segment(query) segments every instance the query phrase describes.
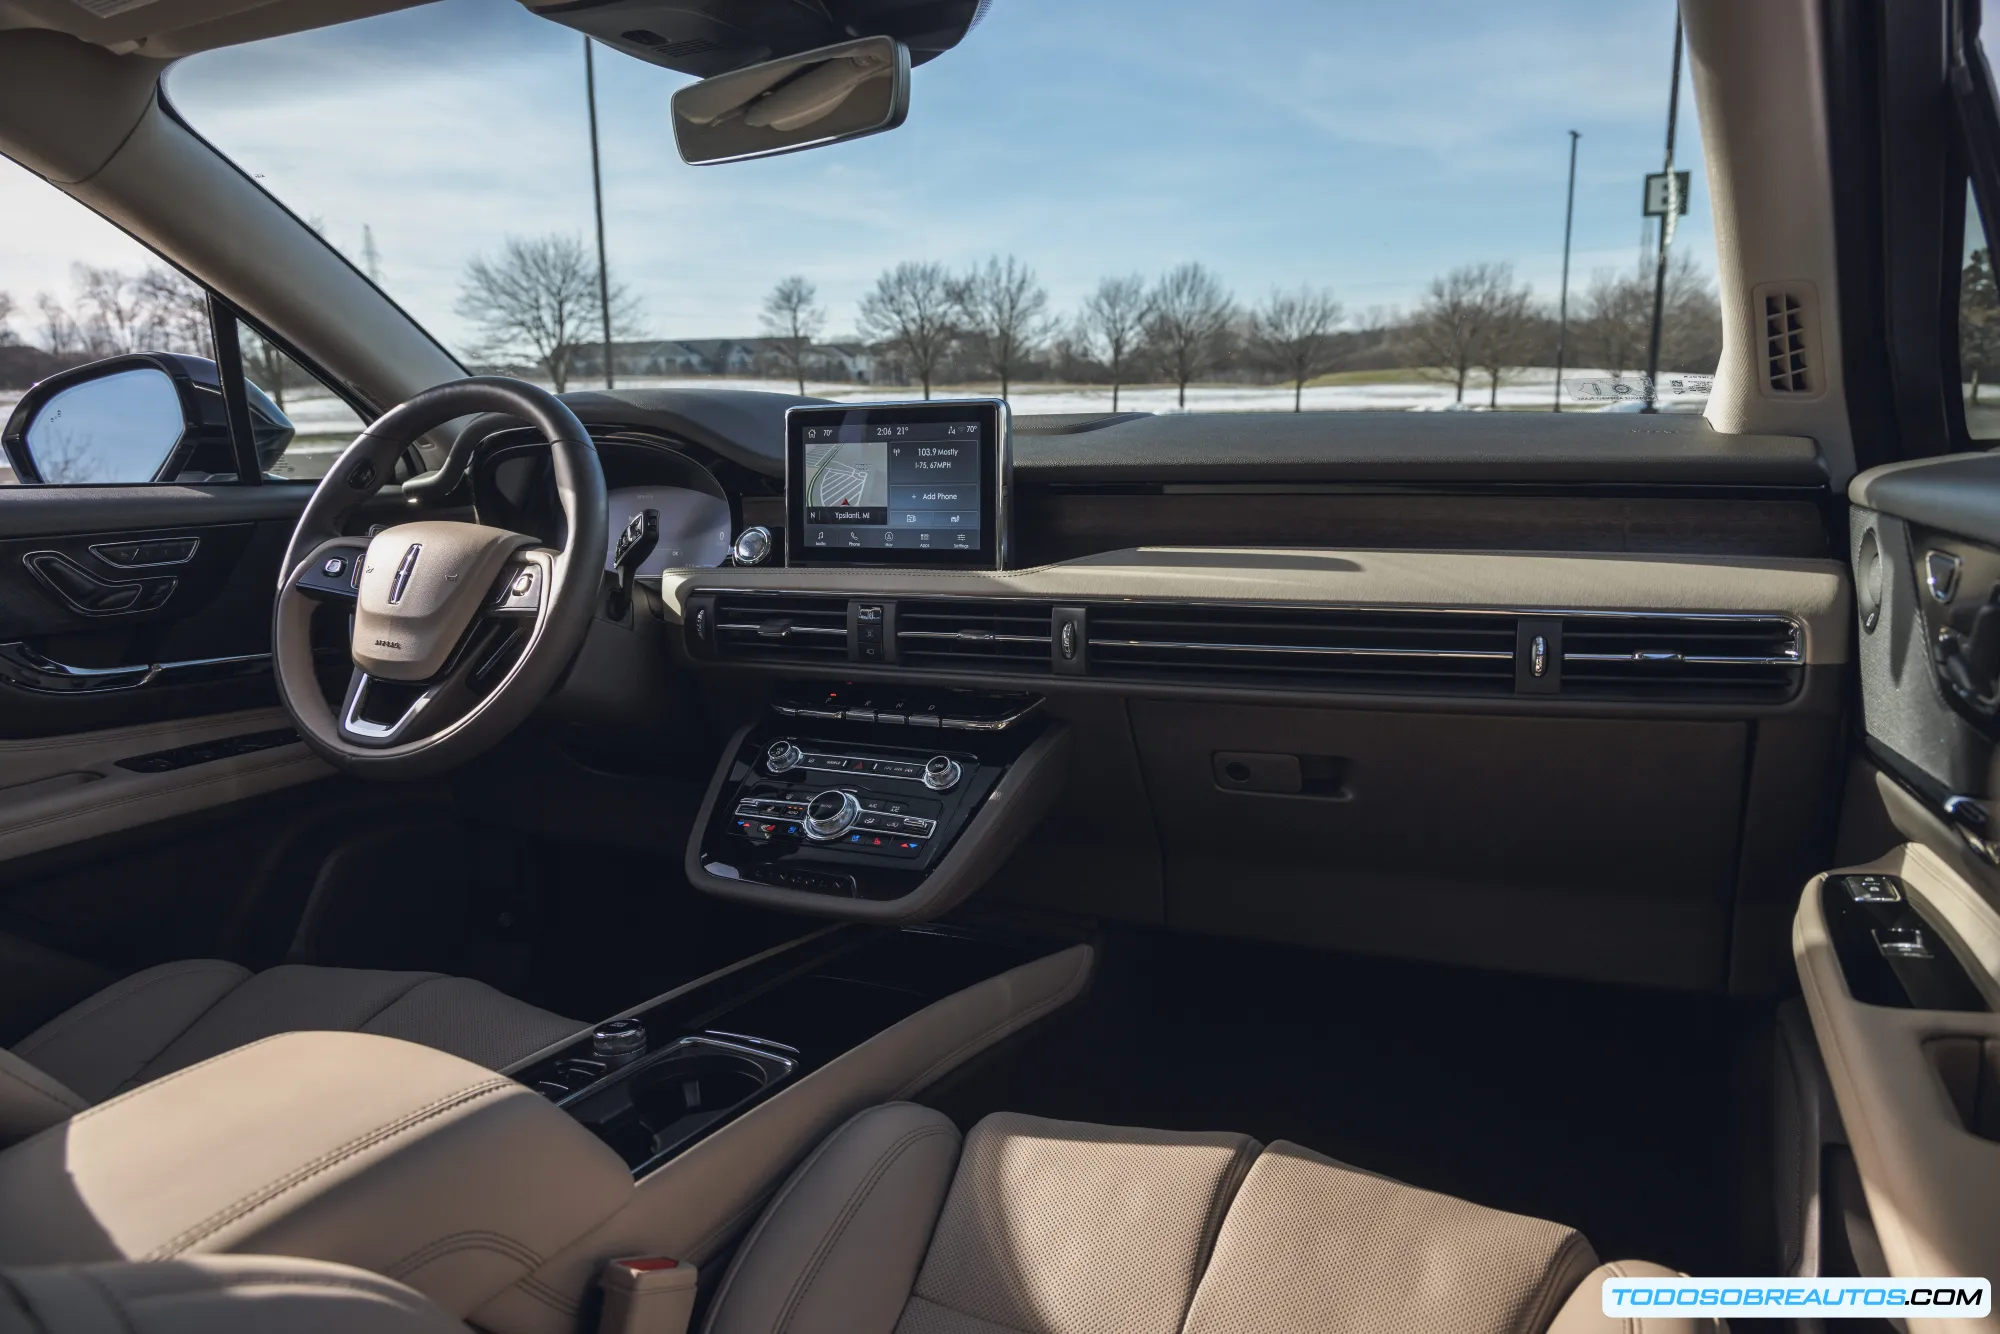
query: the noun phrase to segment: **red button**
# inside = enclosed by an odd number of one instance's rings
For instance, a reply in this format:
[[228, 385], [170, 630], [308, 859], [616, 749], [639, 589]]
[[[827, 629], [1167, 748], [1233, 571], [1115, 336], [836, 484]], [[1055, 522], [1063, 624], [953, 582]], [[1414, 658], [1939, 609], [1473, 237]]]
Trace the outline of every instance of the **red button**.
[[614, 1262], [622, 1268], [636, 1272], [649, 1272], [677, 1268], [678, 1261], [672, 1258], [655, 1256], [621, 1259]]

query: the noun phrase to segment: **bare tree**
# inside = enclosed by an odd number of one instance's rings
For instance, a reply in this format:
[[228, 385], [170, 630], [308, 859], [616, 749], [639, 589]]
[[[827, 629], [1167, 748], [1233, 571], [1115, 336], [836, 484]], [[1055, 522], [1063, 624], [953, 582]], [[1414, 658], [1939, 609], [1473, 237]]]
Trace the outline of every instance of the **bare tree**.
[[0, 346], [10, 346], [15, 344], [17, 340], [11, 322], [16, 310], [15, 300], [10, 293], [0, 291]]
[[74, 316], [59, 300], [48, 292], [38, 294], [37, 305], [42, 317], [40, 344], [45, 351], [58, 358], [66, 358], [85, 354], [85, 337]]
[[1498, 389], [1507, 370], [1527, 362], [1530, 358], [1537, 321], [1530, 290], [1526, 284], [1514, 285], [1511, 266], [1503, 264], [1490, 289], [1484, 325], [1475, 347], [1476, 364], [1489, 376], [1489, 409], [1497, 409]]
[[1425, 365], [1434, 368], [1456, 384], [1456, 401], [1463, 402], [1467, 378], [1484, 354], [1491, 324], [1507, 305], [1507, 294], [1514, 290], [1511, 266], [1503, 263], [1480, 263], [1459, 267], [1433, 280], [1408, 329], [1413, 349]]
[[780, 355], [796, 380], [800, 396], [805, 394], [804, 372], [807, 352], [824, 326], [826, 313], [818, 304], [816, 286], [803, 276], [794, 275], [781, 279], [765, 299], [761, 318], [764, 330], [778, 341]]
[[98, 357], [143, 351], [147, 326], [147, 305], [133, 276], [119, 269], [74, 263], [71, 268], [72, 283], [76, 292], [76, 323], [82, 332], [86, 352]]
[[954, 283], [954, 295], [962, 323], [962, 331], [978, 352], [987, 369], [998, 376], [1002, 400], [1007, 400], [1014, 376], [1048, 332], [1047, 295], [1032, 270], [1012, 257], [992, 257]]
[[1303, 385], [1332, 366], [1334, 350], [1334, 334], [1342, 319], [1344, 309], [1330, 291], [1303, 287], [1291, 293], [1275, 290], [1250, 317], [1249, 348], [1253, 359], [1295, 385], [1294, 412], [1301, 412]]
[[206, 294], [200, 286], [177, 271], [158, 264], [151, 265], [133, 280], [133, 289], [141, 314], [142, 337], [149, 349], [183, 353], [214, 358], [213, 333], [209, 317]]
[[380, 282], [380, 255], [372, 231], [372, 226], [364, 224], [362, 250], [362, 270], [372, 282]]
[[860, 329], [867, 338], [884, 343], [904, 360], [921, 380], [924, 398], [928, 401], [939, 365], [958, 337], [956, 287], [942, 265], [932, 262], [905, 261], [879, 275], [875, 287], [863, 297], [860, 309]]
[[1234, 301], [1217, 278], [1198, 262], [1188, 262], [1169, 271], [1153, 286], [1144, 327], [1147, 345], [1178, 385], [1178, 405], [1184, 410], [1187, 384], [1211, 366], [1226, 348], [1230, 325], [1235, 315]]
[[[481, 354], [492, 359], [519, 358], [542, 368], [558, 393], [563, 392], [576, 366], [578, 351], [602, 328], [597, 267], [577, 237], [554, 233], [534, 238], [507, 237], [498, 258], [475, 257], [468, 264], [456, 310], [481, 329]], [[637, 325], [637, 298], [615, 283], [610, 290], [612, 335], [632, 337]]]
[[[1644, 368], [1649, 349], [1655, 277], [1650, 266], [1642, 271], [1623, 275], [1607, 270], [1596, 270], [1582, 300], [1580, 317], [1575, 323], [1578, 348], [1585, 362], [1617, 374]], [[1721, 348], [1720, 308], [1706, 274], [1696, 266], [1691, 254], [1683, 250], [1670, 261], [1662, 314], [1662, 363], [1671, 369], [1711, 373], [1719, 359]]]
[[1120, 388], [1142, 343], [1149, 306], [1143, 278], [1137, 274], [1122, 277], [1104, 278], [1084, 302], [1079, 325], [1085, 347], [1103, 363], [1112, 380], [1112, 412], [1118, 412]]

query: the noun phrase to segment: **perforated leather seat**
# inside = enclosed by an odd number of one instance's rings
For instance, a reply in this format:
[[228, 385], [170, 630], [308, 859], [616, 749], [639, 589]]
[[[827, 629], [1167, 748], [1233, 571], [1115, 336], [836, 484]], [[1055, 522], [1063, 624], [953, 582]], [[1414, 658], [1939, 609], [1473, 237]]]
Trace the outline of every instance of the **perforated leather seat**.
[[1598, 1278], [1670, 1274], [1661, 1267], [1629, 1262], [1601, 1267], [1587, 1241], [1570, 1227], [1486, 1208], [1382, 1178], [1282, 1141], [1265, 1148], [1245, 1135], [1125, 1129], [1002, 1114], [983, 1119], [963, 1140], [946, 1117], [915, 1105], [893, 1104], [863, 1112], [830, 1137], [787, 1182], [740, 1249], [712, 1307], [707, 1334], [1345, 1334], [1448, 1331], [1452, 1334], [1690, 1334], [1710, 1321], [1617, 1321], [1601, 1315]]
[[120, 1092], [267, 1036], [299, 1030], [357, 1031], [403, 1038], [497, 1069], [577, 1032], [584, 1025], [508, 997], [481, 982], [438, 974], [284, 965], [254, 974], [236, 964], [215, 960], [192, 960], [152, 967], [113, 984], [42, 1026], [0, 1056], [0, 1145], [13, 1142]]
[[[1365, 1334], [1695, 1334], [1714, 1323], [1690, 1318], [1615, 1320], [1600, 1314], [1600, 1277], [1666, 1275], [1672, 1271], [1635, 1262], [1603, 1266], [1574, 1229], [1409, 1187], [1281, 1141], [1265, 1148], [1244, 1135], [1133, 1130], [1002, 1114], [986, 1118], [963, 1139], [945, 1116], [907, 1103], [865, 1110], [827, 1138], [789, 1178], [740, 1246], [710, 1306], [705, 1334]], [[206, 1257], [157, 1262], [0, 1269], [0, 1334], [80, 1334], [101, 1329], [170, 1334], [192, 1329], [297, 1334], [437, 1334], [468, 1329], [436, 1303], [392, 1280], [335, 1265], [268, 1257]]]

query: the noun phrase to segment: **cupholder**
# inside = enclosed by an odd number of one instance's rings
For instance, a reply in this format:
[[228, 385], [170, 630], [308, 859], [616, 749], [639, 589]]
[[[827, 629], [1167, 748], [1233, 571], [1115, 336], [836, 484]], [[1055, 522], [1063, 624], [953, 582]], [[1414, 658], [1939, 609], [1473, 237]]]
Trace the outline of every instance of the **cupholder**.
[[754, 1051], [704, 1037], [686, 1037], [597, 1085], [566, 1107], [569, 1112], [607, 1142], [641, 1176], [793, 1074], [797, 1062], [776, 1052]]
[[760, 1091], [767, 1081], [765, 1072], [754, 1060], [728, 1053], [710, 1051], [670, 1057], [642, 1071], [633, 1081], [632, 1100], [646, 1119], [660, 1125], [686, 1115], [724, 1111]]

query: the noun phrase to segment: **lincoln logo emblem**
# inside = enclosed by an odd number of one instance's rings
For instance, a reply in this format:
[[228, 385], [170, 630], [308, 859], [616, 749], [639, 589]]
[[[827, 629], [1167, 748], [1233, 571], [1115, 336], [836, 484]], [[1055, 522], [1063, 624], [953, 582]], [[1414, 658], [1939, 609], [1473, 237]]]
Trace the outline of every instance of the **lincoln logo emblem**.
[[394, 576], [388, 600], [391, 605], [400, 603], [404, 596], [409, 581], [418, 561], [422, 548], [422, 543], [412, 543], [406, 551]]

